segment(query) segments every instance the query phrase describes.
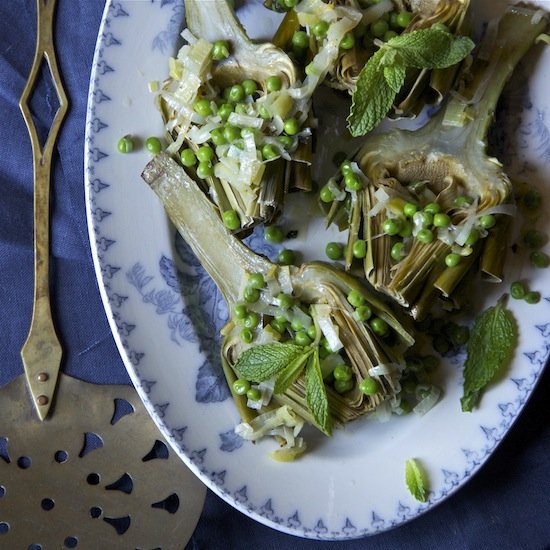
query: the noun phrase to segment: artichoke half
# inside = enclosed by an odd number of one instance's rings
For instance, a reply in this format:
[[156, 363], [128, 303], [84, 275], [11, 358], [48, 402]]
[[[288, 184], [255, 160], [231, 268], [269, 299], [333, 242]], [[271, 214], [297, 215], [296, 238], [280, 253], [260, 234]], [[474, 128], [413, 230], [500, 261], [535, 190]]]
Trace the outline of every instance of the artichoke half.
[[[297, 63], [306, 66], [306, 72], [314, 67], [314, 60], [327, 41], [325, 36], [316, 36], [316, 26], [321, 22], [332, 23], [335, 9], [347, 10], [352, 24], [336, 46], [335, 56], [324, 76], [326, 85], [354, 94], [359, 74], [364, 66], [377, 49], [376, 41], [389, 39], [397, 34], [405, 33], [437, 25], [443, 26], [455, 36], [466, 36], [470, 34], [469, 13], [469, 0], [384, 0], [374, 3], [357, 0], [336, 0], [329, 2], [318, 0], [303, 0], [294, 9], [288, 12], [274, 38], [274, 43], [288, 51]], [[416, 116], [426, 103], [439, 103], [451, 88], [460, 66], [456, 65], [445, 69], [409, 69], [404, 86], [396, 98], [392, 116]], [[307, 48], [296, 46], [295, 32], [305, 32], [309, 37]]]
[[366, 139], [351, 163], [345, 164], [345, 170], [352, 171], [364, 184], [363, 190], [344, 193], [344, 175], [340, 174], [330, 182], [334, 192], [342, 195], [328, 207], [329, 220], [348, 226], [347, 269], [352, 268], [354, 243], [362, 238], [368, 242], [367, 255], [362, 261], [366, 278], [377, 289], [386, 293], [420, 319], [428, 313], [435, 297], [451, 298], [465, 275], [476, 265], [490, 280], [501, 281], [507, 245], [507, 228], [514, 211], [511, 183], [498, 160], [489, 156], [486, 150], [487, 133], [500, 95], [515, 66], [547, 26], [547, 16], [540, 10], [512, 5], [498, 22], [496, 33], [484, 39], [471, 66], [460, 75], [461, 86], [451, 96], [447, 104], [422, 129], [414, 131], [396, 130]]
[[[401, 386], [399, 382], [404, 366], [404, 353], [413, 343], [413, 338], [387, 305], [364, 284], [343, 271], [322, 263], [308, 263], [300, 267], [275, 265], [266, 258], [254, 253], [229, 231], [220, 220], [215, 207], [198, 186], [175, 161], [162, 152], [148, 164], [142, 176], [161, 200], [169, 217], [217, 285], [234, 314], [223, 331], [225, 339], [222, 354], [225, 374], [242, 417], [246, 422], [276, 406], [288, 406], [299, 416], [327, 432], [326, 426], [321, 427], [310, 407], [303, 375], [299, 376], [281, 393], [275, 393], [270, 403], [256, 411], [247, 407], [247, 398], [235, 392], [233, 384], [239, 376], [234, 368], [240, 357], [248, 350], [266, 344], [299, 343], [296, 334], [313, 325], [315, 334], [308, 330], [309, 340], [302, 341], [303, 351], [320, 357], [321, 369], [331, 369], [336, 364], [345, 364], [353, 382], [345, 392], [335, 391], [329, 380], [331, 372], [325, 371], [325, 390], [330, 414], [335, 423], [346, 422], [373, 410], [381, 404], [399, 406]], [[260, 276], [262, 284], [254, 287], [259, 292], [252, 301], [246, 295], [248, 284]], [[359, 383], [366, 379], [373, 381], [375, 390], [367, 394], [359, 390]], [[252, 325], [239, 314], [237, 305], [246, 309], [248, 316], [256, 320]], [[242, 335], [245, 326], [251, 327], [252, 338], [243, 342]], [[282, 292], [293, 304], [283, 306]], [[350, 302], [350, 294], [356, 297]]]
[[187, 28], [182, 34], [188, 42], [170, 62], [170, 74], [157, 95], [157, 104], [163, 116], [166, 129], [171, 140], [167, 150], [172, 156], [180, 155], [184, 167], [216, 204], [233, 231], [244, 231], [259, 223], [272, 223], [281, 212], [286, 193], [294, 189], [310, 190], [311, 186], [310, 168], [312, 152], [311, 134], [312, 116], [309, 97], [294, 99], [288, 92], [297, 85], [294, 63], [284, 52], [270, 43], [255, 43], [249, 38], [227, 0], [189, 0], [185, 2]]

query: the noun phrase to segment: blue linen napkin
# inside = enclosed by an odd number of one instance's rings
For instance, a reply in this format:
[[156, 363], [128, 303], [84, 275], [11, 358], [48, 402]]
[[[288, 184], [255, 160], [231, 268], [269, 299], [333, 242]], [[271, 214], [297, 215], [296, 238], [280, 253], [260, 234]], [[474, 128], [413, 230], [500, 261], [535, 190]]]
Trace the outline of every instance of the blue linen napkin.
[[[456, 494], [423, 516], [392, 531], [362, 540], [322, 543], [297, 538], [275, 531], [244, 516], [209, 491], [202, 516], [187, 549], [228, 549], [247, 548], [289, 550], [324, 548], [332, 550], [421, 548], [426, 549], [526, 549], [539, 550], [550, 547], [550, 431], [549, 420], [550, 373], [547, 369], [527, 406], [509, 434], [479, 473]], [[58, 0], [56, 20], [56, 41], [60, 68], [70, 103], [70, 109], [59, 136], [54, 161], [52, 196], [52, 297], [55, 322], [64, 350], [63, 369], [65, 373], [96, 383], [130, 383], [112, 337], [103, 308], [94, 274], [85, 217], [83, 162], [85, 118], [89, 78], [97, 32], [104, 7], [102, 0]], [[31, 144], [17, 104], [34, 56], [36, 25], [34, 0], [3, 0], [0, 4], [0, 238], [0, 386], [23, 372], [19, 352], [27, 333], [31, 317], [33, 265], [32, 246], [32, 167]], [[32, 107], [40, 134], [45, 135], [58, 104], [52, 84], [42, 81], [33, 97]], [[177, 540], [172, 548], [181, 548]], [[377, 474], [364, 471], [365, 476]]]

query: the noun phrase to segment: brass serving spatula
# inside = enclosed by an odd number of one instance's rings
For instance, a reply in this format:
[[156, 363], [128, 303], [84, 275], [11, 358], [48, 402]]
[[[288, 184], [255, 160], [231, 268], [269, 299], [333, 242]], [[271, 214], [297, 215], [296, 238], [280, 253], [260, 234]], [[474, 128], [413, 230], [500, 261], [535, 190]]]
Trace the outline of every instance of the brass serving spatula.
[[[68, 107], [68, 101], [62, 86], [53, 43], [53, 25], [56, 0], [37, 0], [37, 43], [33, 65], [19, 103], [32, 141], [34, 173], [34, 302], [30, 331], [21, 351], [25, 374], [0, 389], [0, 547], [45, 550], [52, 548], [171, 548], [183, 549], [192, 534], [202, 510], [206, 489], [175, 454], [149, 417], [135, 390], [128, 386], [98, 385], [83, 382], [60, 373], [62, 350], [52, 320], [49, 290], [49, 203], [52, 155], [55, 141]], [[45, 144], [41, 146], [28, 104], [45, 59], [58, 95], [59, 105]], [[29, 392], [34, 406], [28, 404]]]

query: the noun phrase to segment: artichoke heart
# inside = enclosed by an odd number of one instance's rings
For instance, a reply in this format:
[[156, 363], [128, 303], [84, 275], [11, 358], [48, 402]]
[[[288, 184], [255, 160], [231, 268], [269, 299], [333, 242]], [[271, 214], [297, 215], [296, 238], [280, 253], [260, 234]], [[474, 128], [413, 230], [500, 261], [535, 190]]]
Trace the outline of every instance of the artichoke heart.
[[[323, 74], [324, 82], [332, 88], [347, 91], [351, 96], [356, 89], [359, 75], [366, 63], [378, 49], [379, 41], [385, 41], [397, 35], [438, 25], [456, 36], [468, 36], [470, 32], [469, 12], [470, 0], [381, 0], [375, 3], [358, 0], [333, 0], [329, 2], [320, 0], [303, 0], [295, 8], [287, 13], [274, 39], [278, 45], [288, 51], [298, 65], [304, 65], [307, 75], [318, 65], [315, 61], [325, 49], [331, 48], [335, 55]], [[395, 101], [392, 116], [408, 117], [417, 115], [426, 103], [440, 103], [452, 86], [460, 65], [456, 65], [445, 69], [409, 69], [403, 86]], [[350, 20], [344, 34], [338, 35], [338, 40], [331, 43], [327, 36], [320, 36], [316, 29], [320, 20], [331, 26], [339, 9]], [[295, 33], [306, 33], [310, 42], [296, 44]]]
[[254, 43], [248, 36], [227, 0], [190, 0], [185, 2], [187, 27], [182, 34], [187, 42], [170, 62], [170, 74], [157, 95], [156, 101], [164, 120], [170, 142], [167, 151], [175, 157], [180, 157], [185, 170], [196, 179], [235, 233], [245, 232], [258, 223], [272, 223], [282, 211], [286, 194], [292, 190], [311, 190], [311, 180], [312, 134], [313, 116], [310, 97], [294, 98], [290, 92], [297, 84], [294, 63], [284, 52], [271, 43]]
[[[461, 73], [458, 87], [443, 108], [418, 131], [396, 130], [366, 138], [352, 162], [348, 161], [346, 169], [355, 171], [355, 182], [360, 175], [364, 183], [361, 189], [346, 193], [352, 200], [334, 201], [328, 209], [329, 220], [342, 223], [347, 218], [349, 252], [357, 240], [364, 239], [369, 245], [363, 263], [364, 274], [374, 287], [390, 296], [419, 319], [427, 315], [435, 297], [450, 298], [466, 274], [476, 265], [489, 280], [501, 281], [509, 221], [515, 212], [511, 183], [500, 162], [486, 153], [487, 133], [500, 95], [515, 66], [547, 26], [546, 17], [533, 17], [540, 12], [525, 7], [513, 6], [499, 19], [496, 35], [492, 35], [490, 47], [482, 42], [472, 65]], [[342, 173], [332, 179], [332, 185], [343, 189], [346, 176]], [[353, 257], [350, 252], [347, 258], [347, 268], [352, 269]]]
[[[405, 364], [404, 354], [414, 343], [411, 334], [388, 305], [366, 285], [342, 270], [320, 262], [307, 263], [300, 267], [276, 265], [249, 249], [224, 226], [211, 203], [199, 187], [173, 159], [161, 152], [147, 166], [142, 176], [161, 200], [169, 217], [220, 289], [233, 314], [223, 332], [222, 360], [225, 374], [244, 422], [250, 422], [255, 416], [273, 408], [274, 404], [288, 406], [302, 418], [328, 433], [312, 408], [307, 381], [301, 371], [309, 358], [315, 358], [324, 378], [315, 388], [316, 394], [324, 394], [330, 417], [337, 423], [347, 422], [375, 409], [383, 403], [399, 406], [400, 381]], [[237, 363], [249, 350], [260, 350], [266, 345], [275, 354], [282, 350], [293, 354], [288, 368], [275, 377], [258, 372], [257, 365], [265, 359], [260, 355], [256, 360], [254, 374], [244, 384], [265, 380], [255, 390], [265, 389], [269, 377], [275, 386], [273, 398], [252, 407], [245, 396], [235, 390], [234, 382], [242, 376]], [[369, 379], [374, 391], [360, 391], [360, 382]], [[338, 365], [345, 378], [346, 386], [338, 385], [339, 376], [336, 372]], [[273, 365], [267, 361], [266, 369], [273, 369]]]

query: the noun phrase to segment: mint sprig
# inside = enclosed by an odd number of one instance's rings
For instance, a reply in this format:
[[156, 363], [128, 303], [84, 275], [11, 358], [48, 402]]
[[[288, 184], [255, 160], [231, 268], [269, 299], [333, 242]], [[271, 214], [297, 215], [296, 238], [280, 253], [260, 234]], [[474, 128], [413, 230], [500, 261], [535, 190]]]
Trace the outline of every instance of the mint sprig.
[[332, 435], [332, 424], [327, 395], [320, 366], [318, 348], [304, 347], [289, 343], [274, 343], [272, 344], [263, 344], [249, 348], [243, 352], [233, 367], [239, 376], [251, 382], [261, 382], [275, 377], [274, 394], [285, 392], [305, 369], [305, 387], [307, 404], [318, 427], [327, 435]]
[[477, 318], [471, 331], [467, 347], [467, 358], [465, 362], [463, 394], [461, 404], [463, 412], [471, 412], [478, 404], [484, 389], [511, 360], [518, 338], [516, 321], [512, 313], [504, 306], [504, 300], [500, 300], [496, 305], [487, 309]]
[[457, 37], [445, 30], [434, 27], [414, 31], [397, 36], [382, 44], [380, 48], [369, 60], [360, 72], [355, 90], [352, 97], [352, 104], [348, 118], [348, 129], [354, 137], [364, 135], [376, 127], [390, 110], [405, 81], [406, 70], [410, 68], [423, 69], [433, 69], [446, 68], [457, 64], [471, 52], [475, 45], [471, 39], [463, 36]]

